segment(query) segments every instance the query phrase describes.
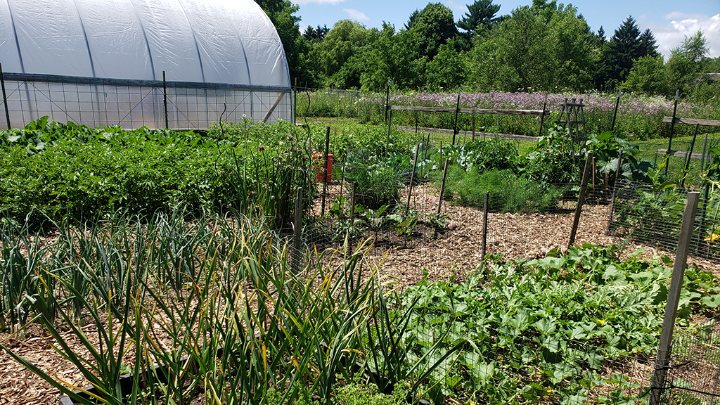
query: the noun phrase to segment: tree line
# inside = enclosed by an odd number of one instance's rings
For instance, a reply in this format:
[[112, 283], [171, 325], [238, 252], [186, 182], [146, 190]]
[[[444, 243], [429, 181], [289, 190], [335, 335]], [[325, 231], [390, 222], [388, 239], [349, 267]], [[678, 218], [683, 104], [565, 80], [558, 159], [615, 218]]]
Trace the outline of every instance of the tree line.
[[720, 72], [720, 58], [710, 58], [708, 42], [700, 31], [684, 40], [666, 59], [658, 53], [655, 37], [649, 29], [641, 31], [631, 15], [608, 38], [602, 26], [594, 33], [577, 7], [546, 0], [533, 0], [532, 4], [516, 8], [508, 14], [501, 14], [500, 6], [489, 0], [477, 0], [467, 5], [468, 11], [456, 22], [450, 9], [440, 3], [430, 3], [422, 9], [414, 11], [402, 28], [384, 22], [381, 28], [369, 28], [350, 20], [340, 20], [331, 29], [326, 26], [308, 27], [302, 34], [299, 27], [298, 6], [287, 0], [256, 0], [274, 23], [284, 46], [292, 77], [300, 86], [378, 91], [384, 90], [388, 82], [398, 90], [453, 91], [461, 86], [468, 91], [586, 91], [590, 90], [613, 91], [619, 88], [649, 94], [672, 95], [677, 88], [684, 94], [705, 99], [716, 98], [720, 85], [710, 73]]

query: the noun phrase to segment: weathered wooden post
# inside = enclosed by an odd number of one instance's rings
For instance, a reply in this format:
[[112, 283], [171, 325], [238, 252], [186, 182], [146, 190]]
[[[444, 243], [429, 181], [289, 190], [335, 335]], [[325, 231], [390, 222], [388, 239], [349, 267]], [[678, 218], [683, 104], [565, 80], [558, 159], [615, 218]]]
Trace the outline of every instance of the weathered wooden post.
[[590, 172], [592, 168], [592, 164], [593, 156], [592, 152], [588, 152], [586, 159], [578, 200], [573, 223], [571, 231], [568, 246], [569, 249], [575, 242], [575, 239], [577, 230], [579, 223], [580, 217], [582, 212], [582, 208], [586, 193]]
[[460, 109], [460, 107], [461, 87], [458, 88], [457, 103], [456, 105], [455, 116], [453, 134], [453, 139], [452, 144], [455, 145], [456, 137], [458, 133], [458, 117]]
[[699, 200], [699, 192], [689, 192], [687, 196], [687, 202], [682, 221], [671, 281], [659, 345], [652, 378], [649, 405], [659, 405], [665, 385], [670, 358], [673, 332], [677, 313], [690, 243], [692, 236], [692, 230]]
[[675, 123], [677, 107], [679, 95], [679, 90], [676, 91], [673, 114], [671, 124], [671, 129], [667, 151], [666, 150], [667, 155], [665, 169], [665, 176], [667, 176], [669, 167], [669, 160], [672, 153], [672, 149], [671, 149]]
[[540, 128], [539, 132], [538, 137], [542, 136], [542, 132], [544, 123], [545, 114], [547, 103], [548, 94], [546, 91], [544, 98], [543, 108], [541, 116]]

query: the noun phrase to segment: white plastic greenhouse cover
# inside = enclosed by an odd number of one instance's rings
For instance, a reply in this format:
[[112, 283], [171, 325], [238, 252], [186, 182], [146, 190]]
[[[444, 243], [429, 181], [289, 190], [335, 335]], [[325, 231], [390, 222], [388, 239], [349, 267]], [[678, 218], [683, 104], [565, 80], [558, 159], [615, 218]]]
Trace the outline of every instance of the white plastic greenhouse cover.
[[290, 89], [289, 72], [282, 45], [273, 25], [259, 6], [251, 0], [0, 0], [0, 62], [4, 71], [12, 73], [137, 80], [161, 80], [164, 70], [168, 81], [182, 82], [235, 84], [255, 88]]

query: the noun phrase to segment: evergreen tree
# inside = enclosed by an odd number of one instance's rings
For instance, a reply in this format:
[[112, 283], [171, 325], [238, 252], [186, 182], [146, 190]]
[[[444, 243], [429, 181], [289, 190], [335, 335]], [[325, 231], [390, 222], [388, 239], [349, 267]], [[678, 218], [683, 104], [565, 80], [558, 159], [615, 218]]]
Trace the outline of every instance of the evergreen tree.
[[321, 26], [319, 25], [315, 28], [309, 25], [306, 29], [303, 34], [304, 39], [309, 42], [313, 41], [318, 40], [322, 41], [330, 29], [325, 25]]
[[499, 11], [501, 6], [499, 5], [492, 4], [492, 0], [477, 0], [472, 4], [467, 5], [468, 11], [457, 23], [457, 27], [465, 31], [464, 35], [467, 39], [471, 38], [478, 28], [489, 28], [496, 23], [502, 21], [503, 17], [496, 17], [496, 15]]
[[654, 58], [658, 56], [656, 40], [650, 29], [646, 29], [640, 36], [640, 51], [641, 57], [645, 56], [649, 56]]
[[601, 47], [605, 44], [607, 40], [605, 34], [604, 28], [601, 25], [597, 32], [596, 36], [598, 45]]
[[[656, 52], [656, 47], [654, 38], [648, 29], [645, 34], [641, 34], [640, 30], [637, 25], [635, 19], [629, 16], [615, 32], [613, 36], [603, 47], [602, 56], [595, 75], [595, 83], [597, 87], [601, 87], [608, 89], [617, 87], [622, 81], [626, 80], [632, 68], [634, 61], [641, 57], [648, 55], [648, 52]], [[645, 38], [645, 43], [641, 38]]]

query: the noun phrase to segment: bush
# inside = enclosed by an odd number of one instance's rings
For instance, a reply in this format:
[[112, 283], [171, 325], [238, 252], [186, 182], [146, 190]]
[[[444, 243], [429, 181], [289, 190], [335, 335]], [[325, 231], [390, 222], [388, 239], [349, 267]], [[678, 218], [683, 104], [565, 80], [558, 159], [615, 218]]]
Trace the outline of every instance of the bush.
[[481, 173], [476, 169], [466, 172], [455, 165], [449, 169], [443, 198], [451, 200], [460, 205], [478, 207], [483, 207], [485, 192], [489, 192], [489, 207], [492, 211], [525, 213], [545, 211], [555, 207], [563, 194], [563, 189], [559, 187], [550, 185], [544, 185], [529, 179], [518, 176], [509, 170], [492, 170]]

